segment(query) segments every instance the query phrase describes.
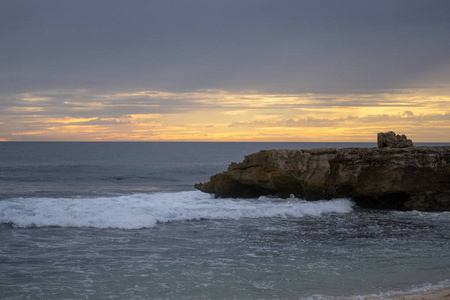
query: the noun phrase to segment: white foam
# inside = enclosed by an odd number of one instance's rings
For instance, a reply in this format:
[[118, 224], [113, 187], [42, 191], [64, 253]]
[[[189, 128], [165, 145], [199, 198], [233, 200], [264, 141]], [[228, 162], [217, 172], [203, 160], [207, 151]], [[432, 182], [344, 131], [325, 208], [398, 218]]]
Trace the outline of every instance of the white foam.
[[437, 292], [441, 290], [450, 288], [450, 280], [446, 280], [433, 284], [428, 283], [418, 286], [414, 286], [407, 290], [401, 290], [385, 292], [381, 292], [376, 294], [372, 294], [360, 296], [355, 296], [347, 299], [353, 300], [376, 299], [390, 299], [397, 298], [401, 299], [403, 297], [419, 297], [426, 294]]
[[17, 227], [40, 227], [49, 226], [72, 227], [119, 228], [129, 229], [153, 227], [158, 223], [206, 219], [236, 219], [249, 218], [318, 216], [329, 213], [349, 213], [352, 209], [352, 202], [346, 199], [339, 199], [328, 201], [307, 202], [299, 199], [282, 200], [262, 197], [258, 199], [214, 199], [209, 195], [196, 191], [188, 192], [142, 194], [114, 197], [90, 198], [79, 199], [67, 198], [26, 198], [12, 199], [0, 201], [0, 223], [10, 223]]

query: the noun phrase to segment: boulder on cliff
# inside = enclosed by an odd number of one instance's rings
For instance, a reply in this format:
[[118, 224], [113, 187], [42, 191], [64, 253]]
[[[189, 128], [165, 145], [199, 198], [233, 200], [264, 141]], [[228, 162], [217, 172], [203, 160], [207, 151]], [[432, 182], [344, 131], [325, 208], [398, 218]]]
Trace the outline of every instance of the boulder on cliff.
[[402, 148], [413, 147], [413, 144], [411, 140], [407, 138], [404, 134], [400, 135], [396, 135], [394, 131], [390, 131], [386, 133], [382, 132], [378, 133], [377, 139], [377, 143], [379, 148], [387, 148], [385, 147], [394, 148]]
[[353, 199], [357, 205], [370, 208], [429, 211], [450, 211], [450, 146], [438, 146], [440, 147], [373, 148], [316, 149], [310, 150], [270, 150], [262, 151], [246, 156], [243, 162], [231, 164], [226, 172], [212, 176], [209, 182], [196, 184], [195, 188], [218, 197], [252, 198], [264, 195], [277, 195], [285, 199], [291, 195], [308, 200], [328, 199], [345, 197]]

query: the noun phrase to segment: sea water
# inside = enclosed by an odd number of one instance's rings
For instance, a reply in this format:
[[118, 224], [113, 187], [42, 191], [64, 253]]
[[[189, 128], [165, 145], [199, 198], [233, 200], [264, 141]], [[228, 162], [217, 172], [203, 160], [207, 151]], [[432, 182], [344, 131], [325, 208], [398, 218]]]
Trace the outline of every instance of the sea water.
[[374, 147], [376, 144], [331, 143], [49, 143], [0, 143], [0, 299], [344, 299], [387, 298], [393, 295], [431, 290], [450, 286], [450, 213], [401, 212], [358, 208], [349, 199], [309, 202], [295, 198], [262, 197], [253, 199], [219, 199], [192, 189], [195, 183], [208, 181], [210, 175], [226, 170], [229, 163], [242, 161], [244, 155], [264, 149], [295, 149], [359, 147]]

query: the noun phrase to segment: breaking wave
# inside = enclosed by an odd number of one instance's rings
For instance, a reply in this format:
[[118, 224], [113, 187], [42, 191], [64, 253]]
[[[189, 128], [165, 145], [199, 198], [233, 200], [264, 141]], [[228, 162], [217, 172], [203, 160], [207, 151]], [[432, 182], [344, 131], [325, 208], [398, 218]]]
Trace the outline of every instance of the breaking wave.
[[196, 191], [187, 192], [140, 194], [112, 197], [88, 198], [20, 198], [0, 201], [0, 223], [6, 223], [16, 227], [45, 227], [49, 226], [72, 227], [119, 228], [128, 229], [149, 228], [154, 226], [158, 223], [207, 219], [213, 220], [253, 218], [288, 217], [300, 218], [307, 216], [317, 216], [330, 213], [347, 213], [352, 211], [353, 203], [347, 199], [338, 199], [327, 201], [309, 202], [295, 198], [285, 199], [262, 197], [255, 199], [214, 199], [210, 195]]

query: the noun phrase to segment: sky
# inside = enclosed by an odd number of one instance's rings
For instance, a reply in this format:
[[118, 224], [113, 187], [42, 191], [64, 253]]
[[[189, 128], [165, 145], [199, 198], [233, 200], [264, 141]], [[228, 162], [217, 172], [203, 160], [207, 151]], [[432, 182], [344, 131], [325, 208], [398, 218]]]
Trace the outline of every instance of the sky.
[[1, 0], [0, 8], [0, 141], [167, 141], [376, 142], [376, 133], [388, 131], [405, 134], [415, 142], [450, 142], [450, 1], [446, 0], [207, 0], [107, 0]]

